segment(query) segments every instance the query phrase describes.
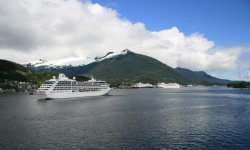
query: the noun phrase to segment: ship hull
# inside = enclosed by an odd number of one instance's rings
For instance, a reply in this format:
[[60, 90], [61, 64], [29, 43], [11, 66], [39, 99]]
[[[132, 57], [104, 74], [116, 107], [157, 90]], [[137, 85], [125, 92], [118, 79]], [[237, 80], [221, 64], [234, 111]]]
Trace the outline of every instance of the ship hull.
[[180, 86], [158, 86], [158, 88], [170, 88], [168, 89], [175, 88], [180, 88]]
[[61, 99], [78, 98], [89, 97], [100, 96], [107, 95], [111, 92], [112, 88], [108, 88], [110, 89], [104, 89], [97, 91], [92, 91], [76, 92], [69, 91], [59, 92], [54, 92], [44, 91], [37, 93], [38, 100], [39, 99]]

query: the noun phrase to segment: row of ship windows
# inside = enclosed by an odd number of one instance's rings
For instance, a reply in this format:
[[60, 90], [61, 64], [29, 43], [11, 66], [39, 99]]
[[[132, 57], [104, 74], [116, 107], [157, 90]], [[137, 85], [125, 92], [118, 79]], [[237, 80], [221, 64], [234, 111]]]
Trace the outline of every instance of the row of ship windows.
[[58, 84], [55, 86], [79, 86], [75, 84], [70, 85], [72, 84]]
[[[69, 87], [70, 86], [71, 88], [71, 85], [58, 85], [55, 87]], [[42, 86], [39, 88], [50, 88], [52, 86]]]
[[68, 82], [70, 83], [56, 83], [59, 84], [78, 84], [76, 83], [72, 83]]
[[[60, 87], [56, 86], [55, 89], [72, 89], [70, 88], [75, 89], [80, 89], [78, 88], [80, 87], [76, 86], [71, 87], [73, 86], [67, 87], [68, 86], [63, 87]], [[46, 86], [42, 86], [38, 89], [48, 89], [51, 88], [47, 86], [45, 87]], [[105, 89], [108, 87], [96, 87], [92, 86], [92, 87], [89, 88], [92, 88]], [[85, 87], [89, 87], [90, 86], [87, 86]]]
[[[84, 90], [79, 90], [79, 92], [85, 92], [96, 91], [100, 91], [100, 89], [87, 89], [89, 90], [86, 89]], [[69, 90], [53, 90], [53, 92], [69, 92]], [[74, 90], [71, 92], [78, 92], [78, 90]]]
[[[57, 84], [56, 87], [59, 87], [57, 86], [61, 87], [65, 86], [63, 87], [74, 86], [80, 86], [76, 84], [69, 85], [71, 84], [68, 85], [64, 84]], [[45, 84], [45, 85], [40, 86], [42, 87], [51, 87], [53, 85], [49, 85]], [[95, 85], [79, 85], [82, 86], [97, 86]]]
[[51, 92], [55, 93], [65, 93], [63, 92], [67, 93], [70, 91], [67, 90], [58, 90], [54, 91]]
[[59, 81], [58, 84], [68, 84], [75, 83], [77, 82], [65, 81]]
[[69, 88], [56, 88], [52, 90], [56, 91], [61, 90], [59, 91], [65, 90], [73, 90], [86, 91], [97, 91], [102, 89], [106, 89], [104, 88], [93, 88], [85, 89], [71, 88], [73, 89]]
[[40, 89], [44, 89], [49, 88], [51, 87], [42, 87], [44, 86], [40, 87]]
[[[84, 86], [80, 86], [74, 85], [76, 86], [72, 85], [73, 86], [69, 85], [59, 85], [55, 86], [55, 88], [59, 88], [68, 87], [97, 87], [92, 85], [92, 86], [85, 85], [87, 86], [82, 85]], [[107, 86], [101, 86], [104, 87], [109, 87]], [[99, 87], [98, 86], [98, 88], [99, 88]]]
[[[96, 90], [107, 89], [105, 88], [86, 88], [82, 89], [76, 88], [72, 87], [74, 88], [68, 87], [57, 87], [52, 90]], [[40, 88], [38, 89], [45, 90], [49, 90], [49, 86], [48, 88]]]
[[57, 84], [56, 86], [78, 86], [76, 85], [61, 85]]
[[66, 88], [68, 87], [64, 87], [62, 88], [54, 88], [54, 90], [61, 90], [65, 89], [66, 90], [70, 90], [71, 88], [70, 87]]

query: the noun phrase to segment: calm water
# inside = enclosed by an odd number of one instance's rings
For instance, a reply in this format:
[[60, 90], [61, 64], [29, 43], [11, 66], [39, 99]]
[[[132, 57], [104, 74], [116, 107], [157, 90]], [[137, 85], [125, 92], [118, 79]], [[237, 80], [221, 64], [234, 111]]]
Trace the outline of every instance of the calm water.
[[0, 150], [11, 149], [95, 149], [250, 149], [250, 90], [242, 90], [222, 88], [218, 87], [202, 88], [161, 89], [117, 89], [111, 92], [111, 96], [105, 96], [93, 98], [76, 99], [68, 100], [36, 100], [36, 96], [31, 96], [26, 93], [4, 94], [0, 94]]

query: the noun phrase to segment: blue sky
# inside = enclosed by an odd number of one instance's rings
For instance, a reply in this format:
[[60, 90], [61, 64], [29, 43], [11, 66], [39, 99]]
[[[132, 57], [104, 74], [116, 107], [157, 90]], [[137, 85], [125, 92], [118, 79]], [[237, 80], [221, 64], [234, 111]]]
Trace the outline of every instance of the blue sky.
[[40, 60], [41, 59], [50, 61], [59, 60], [72, 59], [85, 61], [86, 57], [91, 57], [102, 56], [111, 51], [118, 53], [127, 48], [136, 53], [143, 54], [154, 58], [174, 68], [179, 67], [187, 68], [196, 71], [202, 70], [210, 74], [221, 78], [250, 80], [250, 0], [136, 0], [52, 0], [37, 0], [33, 1], [21, 0], [17, 1], [0, 1], [0, 59], [5, 59], [21, 63]]
[[216, 47], [247, 47], [247, 50], [243, 51], [239, 57], [240, 64], [238, 68], [233, 71], [218, 72], [218, 71], [210, 73], [214, 75], [223, 78], [228, 78], [233, 79], [237, 78], [237, 75], [249, 68], [243, 63], [240, 62], [250, 60], [250, 51], [248, 50], [250, 46], [250, 0], [147, 0], [143, 1], [137, 0], [138, 1], [130, 0], [92, 0], [93, 3], [98, 3], [106, 7], [116, 10], [120, 15], [120, 17], [135, 23], [140, 22], [144, 23], [147, 29], [151, 31], [158, 31], [173, 27], [178, 27], [185, 35], [189, 35], [198, 32], [208, 39], [213, 41], [216, 45]]
[[144, 0], [146, 1], [138, 0], [92, 0], [92, 2], [101, 4], [102, 5], [116, 10], [122, 17], [127, 19], [133, 22], [140, 22], [144, 23], [147, 29], [153, 31], [157, 31], [175, 26], [179, 28], [183, 32], [187, 35], [197, 32], [201, 33], [209, 39], [214, 41], [218, 46], [228, 47], [229, 46], [246, 45], [250, 44], [250, 0]]

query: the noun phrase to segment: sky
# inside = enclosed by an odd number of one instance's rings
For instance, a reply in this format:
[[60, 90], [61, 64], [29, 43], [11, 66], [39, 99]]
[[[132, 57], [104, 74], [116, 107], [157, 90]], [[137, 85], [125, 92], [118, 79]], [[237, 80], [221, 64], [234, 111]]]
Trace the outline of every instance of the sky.
[[216, 77], [234, 80], [250, 80], [250, 1], [246, 0], [150, 0], [143, 1], [121, 0], [38, 0], [34, 1], [28, 0], [0, 0], [0, 59], [5, 59], [21, 63], [40, 59], [51, 60], [61, 59], [71, 57], [79, 57], [84, 58], [89, 57], [102, 56], [110, 51], [119, 52], [127, 48], [134, 52], [146, 55], [155, 58], [172, 67], [181, 67], [190, 69], [196, 71], [202, 70]]
[[187, 35], [197, 32], [204, 34], [205, 38], [211, 39], [222, 46], [232, 46], [244, 44], [249, 43], [250, 35], [246, 30], [248, 30], [250, 26], [250, 0], [181, 0], [154, 0], [140, 1], [118, 0], [93, 0], [92, 2], [100, 3], [102, 5], [116, 10], [121, 16], [126, 18], [134, 23], [139, 22], [143, 22], [147, 28], [152, 31], [157, 31], [176, 26], [183, 32]]

